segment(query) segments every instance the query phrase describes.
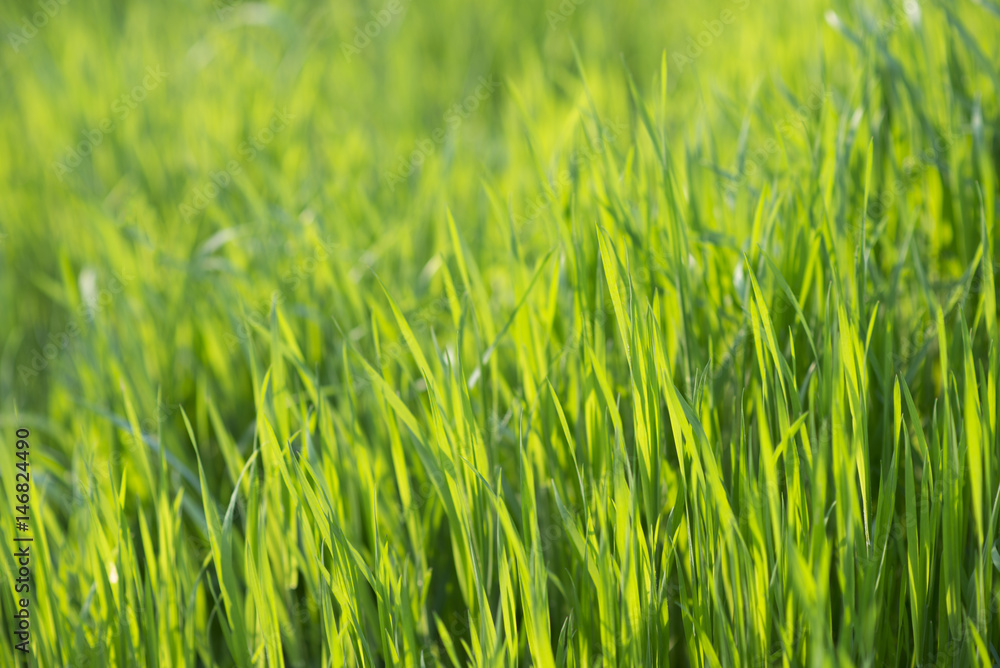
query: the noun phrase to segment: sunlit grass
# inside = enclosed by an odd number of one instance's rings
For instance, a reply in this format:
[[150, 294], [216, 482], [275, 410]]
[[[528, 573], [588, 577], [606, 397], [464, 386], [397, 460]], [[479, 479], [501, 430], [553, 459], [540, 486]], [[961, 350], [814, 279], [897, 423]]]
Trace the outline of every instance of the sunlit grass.
[[[571, 3], [487, 2], [130, 4], [67, 2], [15, 50], [9, 36], [0, 56], [0, 342], [0, 524], [6, 544], [12, 538], [15, 428], [32, 429], [32, 665], [337, 666], [994, 665], [1000, 661], [1000, 443], [997, 436], [997, 320], [1000, 10], [992, 0], [952, 3]], [[0, 550], [0, 666], [17, 665], [10, 629], [16, 561]], [[21, 1], [0, 9], [5, 34], [39, 9]]]

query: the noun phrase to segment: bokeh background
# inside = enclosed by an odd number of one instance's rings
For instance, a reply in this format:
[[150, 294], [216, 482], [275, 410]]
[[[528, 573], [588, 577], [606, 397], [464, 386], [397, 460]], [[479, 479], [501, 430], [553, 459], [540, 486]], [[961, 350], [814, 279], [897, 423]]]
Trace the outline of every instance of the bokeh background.
[[[361, 545], [372, 540], [372, 489], [392, 483], [392, 456], [368, 378], [353, 352], [374, 361], [378, 344], [386, 377], [409, 402], [422, 382], [385, 301], [384, 284], [427, 350], [459, 349], [460, 274], [471, 272], [481, 328], [480, 354], [512, 313], [548, 250], [578, 244], [593, 258], [598, 244], [555, 222], [574, 206], [595, 221], [608, 206], [598, 175], [616, 171], [633, 215], [654, 218], [668, 203], [656, 192], [656, 145], [644, 128], [651, 122], [666, 137], [678, 190], [693, 201], [684, 216], [703, 244], [719, 246], [718, 264], [692, 264], [691, 339], [703, 343], [699, 353], [668, 347], [692, 366], [680, 386], [743, 343], [741, 324], [718, 315], [747, 284], [739, 262], [760, 238], [753, 216], [762, 193], [782, 193], [782, 203], [767, 210], [774, 253], [798, 251], [782, 220], [814, 220], [819, 198], [833, 203], [841, 261], [853, 269], [868, 139], [874, 141], [874, 217], [894, 236], [906, 225], [885, 213], [906, 197], [924, 197], [934, 218], [917, 225], [925, 283], [946, 306], [976, 258], [984, 224], [997, 226], [992, 194], [1000, 153], [997, 96], [1000, 15], [994, 2], [711, 1], [698, 3], [588, 0], [241, 2], [128, 2], [96, 0], [4, 0], [0, 15], [0, 423], [6, 432], [27, 424], [39, 435], [33, 455], [38, 523], [50, 535], [40, 579], [36, 661], [139, 661], [140, 628], [156, 627], [163, 664], [232, 665], [211, 583], [214, 577], [198, 461], [181, 411], [187, 415], [221, 517], [258, 437], [262, 380], [279, 340], [296, 342], [278, 390], [275, 430], [298, 452], [310, 447], [296, 427], [325, 419], [315, 405], [326, 402], [337, 416], [324, 428], [341, 445], [328, 464], [361, 473], [337, 492], [345, 532]], [[360, 662], [358, 648], [337, 654], [321, 620], [324, 603], [296, 583], [304, 553], [274, 547], [275, 617], [289, 665], [318, 665], [334, 656]], [[495, 460], [518, 485], [517, 417], [517, 374], [526, 334], [489, 377], [499, 391], [474, 399], [477, 419], [495, 438]], [[892, 303], [889, 353], [908, 360], [932, 354], [933, 312], [912, 301]], [[146, 607], [114, 604], [123, 525], [139, 546], [137, 583], [159, 568], [144, 594], [158, 600], [158, 617], [142, 619]], [[287, 492], [271, 489], [273, 517], [264, 522], [268, 543], [294, 542]], [[910, 378], [919, 409], [933, 412], [940, 369], [914, 364]], [[467, 609], [457, 588], [434, 589], [420, 609], [446, 614]], [[708, 384], [729, 409], [738, 399], [739, 379], [722, 374]], [[447, 545], [438, 507], [423, 514], [427, 545]], [[568, 320], [545, 355], [557, 360], [573, 343]], [[637, 285], [655, 285], [656, 260], [634, 267]], [[666, 646], [680, 658], [687, 629], [677, 620]], [[572, 605], [570, 596], [553, 603], [553, 637]], [[903, 163], [924, 171], [894, 192]], [[455, 244], [450, 215], [470, 266], [445, 251]], [[438, 638], [430, 614], [417, 625], [422, 639]], [[544, 287], [556, 304], [568, 283], [555, 279]], [[900, 256], [880, 247], [874, 258], [890, 269]], [[975, 359], [988, 360], [989, 342], [978, 337]], [[464, 621], [451, 629], [456, 640], [473, 635]], [[787, 330], [796, 317], [787, 307], [777, 315]], [[615, 156], [615, 170], [605, 167], [604, 148]], [[112, 630], [125, 618], [133, 636]], [[370, 600], [365, 625], [379, 618]], [[618, 336], [609, 310], [607, 338]], [[574, 312], [568, 296], [559, 313]]]

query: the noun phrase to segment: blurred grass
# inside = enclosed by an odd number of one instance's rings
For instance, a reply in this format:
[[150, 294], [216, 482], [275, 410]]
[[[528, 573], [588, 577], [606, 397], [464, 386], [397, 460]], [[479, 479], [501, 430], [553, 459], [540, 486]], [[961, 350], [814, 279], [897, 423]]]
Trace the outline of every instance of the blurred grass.
[[[996, 267], [1000, 13], [995, 2], [620, 2], [406, 2], [350, 61], [343, 50], [389, 3], [56, 3], [34, 36], [21, 31], [42, 4], [10, 1], [1, 8], [0, 203], [0, 462], [14, 462], [14, 429], [32, 429], [33, 665], [988, 665], [1000, 662], [998, 499]], [[0, 666], [15, 665], [12, 635], [0, 633]], [[486, 78], [500, 84], [455, 115]], [[13, 615], [13, 587], [0, 592], [3, 618]], [[4, 465], [0, 493], [13, 499], [13, 473]], [[288, 114], [287, 128], [265, 134], [275, 113]], [[15, 562], [5, 550], [0, 572], [10, 584]], [[386, 176], [407, 164], [414, 169], [399, 183]]]

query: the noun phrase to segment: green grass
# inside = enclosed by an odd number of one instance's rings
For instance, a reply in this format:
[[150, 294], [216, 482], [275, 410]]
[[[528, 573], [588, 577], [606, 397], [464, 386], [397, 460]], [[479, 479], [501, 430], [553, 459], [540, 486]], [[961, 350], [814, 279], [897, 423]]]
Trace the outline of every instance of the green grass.
[[[20, 32], [39, 4], [16, 0], [0, 8], [0, 497], [0, 668], [27, 662], [13, 647], [16, 429], [31, 430], [31, 665], [142, 666], [956, 666], [1000, 664], [1000, 464], [997, 319], [1000, 9], [994, 0], [881, 2], [537, 3], [521, 0], [372, 3], [55, 3], [37, 35]], [[385, 27], [352, 51], [358, 28], [381, 17]]]

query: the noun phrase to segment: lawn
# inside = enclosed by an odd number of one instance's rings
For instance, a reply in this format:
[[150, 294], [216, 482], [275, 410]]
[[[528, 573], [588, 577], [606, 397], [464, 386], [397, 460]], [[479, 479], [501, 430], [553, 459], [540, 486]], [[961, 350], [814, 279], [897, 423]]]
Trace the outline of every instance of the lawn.
[[327, 2], [6, 0], [0, 16], [0, 666], [538, 666], [987, 666], [1000, 664], [1000, 489], [998, 279], [1000, 264], [1000, 7], [995, 0], [732, 0], [691, 3], [638, 0], [332, 0]]

